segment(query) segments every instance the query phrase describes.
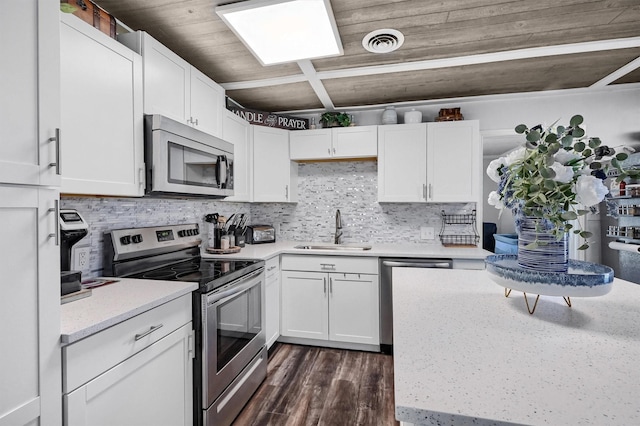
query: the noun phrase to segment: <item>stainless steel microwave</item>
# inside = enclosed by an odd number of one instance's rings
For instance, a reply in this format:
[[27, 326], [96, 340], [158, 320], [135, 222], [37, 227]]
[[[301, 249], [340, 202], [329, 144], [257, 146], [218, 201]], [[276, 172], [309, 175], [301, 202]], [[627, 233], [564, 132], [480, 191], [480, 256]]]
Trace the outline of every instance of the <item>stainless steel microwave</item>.
[[146, 195], [155, 196], [194, 196], [216, 198], [223, 198], [233, 195], [233, 144], [161, 115], [145, 115], [145, 145]]

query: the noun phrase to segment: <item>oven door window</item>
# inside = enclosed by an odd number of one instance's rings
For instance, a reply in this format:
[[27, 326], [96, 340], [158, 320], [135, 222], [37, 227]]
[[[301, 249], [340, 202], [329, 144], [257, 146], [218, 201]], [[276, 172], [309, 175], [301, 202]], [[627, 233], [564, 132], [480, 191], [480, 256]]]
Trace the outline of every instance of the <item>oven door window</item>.
[[219, 188], [224, 188], [231, 187], [230, 182], [231, 177], [230, 172], [229, 161], [226, 155], [218, 155], [206, 152], [172, 142], [168, 142], [168, 181], [171, 183]]
[[218, 319], [217, 330], [217, 371], [219, 372], [261, 332], [262, 328], [262, 319], [260, 286], [256, 285], [221, 303], [216, 308], [216, 315]]

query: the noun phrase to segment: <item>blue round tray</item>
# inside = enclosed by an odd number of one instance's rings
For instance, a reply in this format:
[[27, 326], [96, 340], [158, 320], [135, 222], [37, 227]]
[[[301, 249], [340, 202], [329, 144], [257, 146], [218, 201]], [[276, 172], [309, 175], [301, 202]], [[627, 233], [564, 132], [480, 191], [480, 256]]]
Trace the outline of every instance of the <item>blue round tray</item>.
[[490, 275], [492, 280], [503, 287], [532, 294], [555, 296], [576, 297], [592, 297], [607, 294], [611, 289], [614, 277], [614, 270], [607, 266], [583, 261], [569, 260], [568, 272], [546, 272], [522, 268], [517, 262], [517, 255], [504, 255], [490, 255], [485, 260], [486, 268]]

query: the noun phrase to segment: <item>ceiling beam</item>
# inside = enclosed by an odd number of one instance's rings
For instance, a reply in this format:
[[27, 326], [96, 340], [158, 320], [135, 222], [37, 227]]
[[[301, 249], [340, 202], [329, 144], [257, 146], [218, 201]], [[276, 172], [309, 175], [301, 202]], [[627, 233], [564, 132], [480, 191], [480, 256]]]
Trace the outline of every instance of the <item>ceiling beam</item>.
[[606, 86], [622, 77], [627, 74], [639, 68], [640, 68], [640, 56], [634, 60], [608, 75], [590, 86], [592, 88], [597, 88]]
[[[571, 54], [640, 47], [640, 37], [625, 38], [540, 47], [513, 50], [509, 51], [490, 53], [412, 62], [352, 68], [330, 71], [322, 71], [318, 72], [314, 69], [310, 74], [312, 78], [321, 80], [412, 71], [452, 67], [541, 57]], [[247, 81], [223, 83], [220, 85], [226, 90], [238, 90], [289, 84], [310, 81], [309, 77], [305, 74], [297, 74], [288, 76], [265, 79]], [[628, 65], [618, 70], [622, 72], [630, 72], [634, 70]], [[299, 61], [299, 65], [306, 62], [313, 68], [311, 61]], [[625, 74], [617, 75], [618, 79]], [[305, 73], [304, 64], [301, 68]]]
[[330, 79], [414, 71], [489, 63], [562, 55], [620, 49], [640, 47], [640, 37], [627, 38], [578, 43], [521, 49], [499, 52], [430, 60], [362, 67], [328, 71], [321, 71], [316, 74], [321, 80]]
[[326, 110], [332, 111], [336, 109], [332, 101], [321, 80], [317, 77], [317, 73], [313, 65], [310, 60], [304, 60], [302, 61], [298, 61], [298, 64], [319, 99], [323, 105]]

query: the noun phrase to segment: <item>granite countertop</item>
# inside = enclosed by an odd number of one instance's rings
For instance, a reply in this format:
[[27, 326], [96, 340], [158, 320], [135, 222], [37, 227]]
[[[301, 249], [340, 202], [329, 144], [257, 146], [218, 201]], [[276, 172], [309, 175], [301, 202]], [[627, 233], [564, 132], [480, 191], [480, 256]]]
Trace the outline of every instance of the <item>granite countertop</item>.
[[637, 364], [640, 359], [640, 285], [615, 278], [611, 293], [600, 297], [571, 299], [572, 307], [568, 307], [561, 297], [542, 296], [533, 315], [528, 314], [521, 292], [514, 291], [505, 299], [504, 289], [493, 282], [487, 271], [447, 270], [427, 270], [397, 267], [393, 273], [395, 403], [397, 420], [416, 424], [479, 425], [531, 424], [560, 425], [591, 424], [623, 425], [640, 424], [640, 369]]
[[94, 288], [90, 296], [61, 305], [61, 342], [63, 346], [70, 344], [142, 313], [197, 289], [197, 284], [192, 282], [183, 282], [119, 278], [118, 282]]
[[[354, 256], [391, 257], [442, 258], [475, 259], [483, 259], [487, 256], [493, 254], [481, 248], [453, 248], [445, 247], [440, 244], [371, 244], [371, 250], [320, 250], [298, 249], [293, 247], [300, 245], [314, 245], [318, 244], [327, 245], [332, 243], [320, 242], [278, 241], [273, 243], [250, 245], [245, 245], [239, 253], [224, 255], [215, 255], [203, 253], [203, 257], [221, 258], [219, 257], [261, 259], [265, 260], [280, 254], [300, 254], [323, 255]], [[346, 242], [343, 246], [350, 246]]]

